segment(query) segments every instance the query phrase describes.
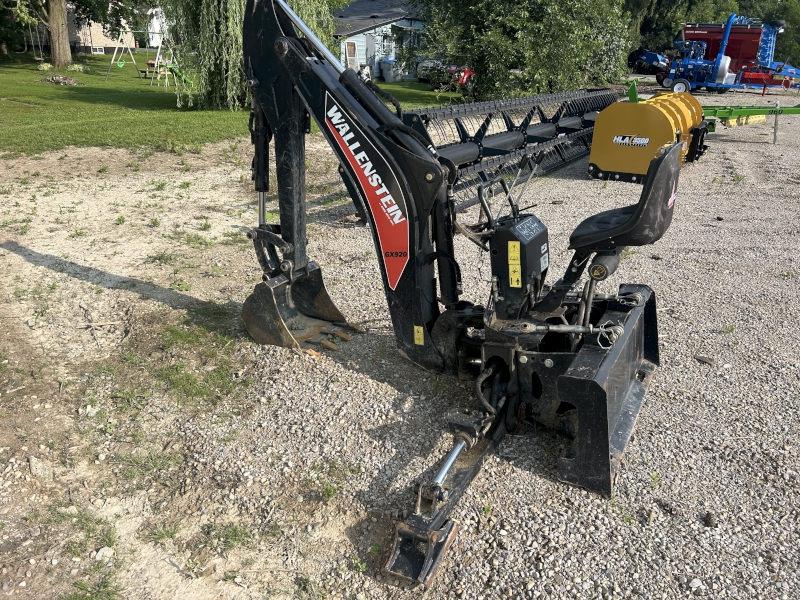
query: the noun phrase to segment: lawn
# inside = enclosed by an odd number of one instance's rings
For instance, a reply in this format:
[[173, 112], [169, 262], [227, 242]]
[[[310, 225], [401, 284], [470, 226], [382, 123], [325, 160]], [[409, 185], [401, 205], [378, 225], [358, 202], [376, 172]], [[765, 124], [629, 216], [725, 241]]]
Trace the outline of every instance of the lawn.
[[[203, 111], [192, 108], [178, 108], [174, 87], [150, 86], [149, 80], [140, 80], [129, 58], [122, 68], [113, 66], [107, 82], [105, 78], [110, 60], [108, 56], [82, 56], [77, 60], [90, 68], [88, 73], [57, 71], [74, 78], [81, 86], [62, 86], [40, 81], [55, 72], [40, 72], [31, 55], [18, 55], [9, 60], [0, 60], [0, 151], [34, 153], [72, 146], [152, 147], [156, 149], [171, 149], [197, 145], [247, 135], [248, 111]], [[399, 99], [405, 109], [449, 103], [459, 98], [459, 94], [440, 94], [419, 83], [380, 84]], [[143, 65], [146, 61], [145, 53], [139, 52], [135, 58]]]
[[413, 82], [402, 82], [390, 83], [376, 82], [380, 88], [388, 92], [397, 98], [403, 109], [411, 109], [443, 105], [453, 103], [459, 103], [464, 101], [461, 93], [449, 92], [440, 92], [432, 91], [429, 84]]
[[[89, 73], [58, 71], [84, 85], [62, 86], [39, 81], [52, 74], [36, 70], [37, 63], [28, 55], [16, 62], [0, 61], [0, 150], [33, 153], [59, 149], [69, 145], [80, 146], [150, 147], [166, 149], [218, 141], [247, 133], [247, 111], [203, 111], [177, 108], [174, 87], [149, 86], [149, 80], [140, 80], [129, 58], [123, 68], [113, 67], [107, 82], [104, 81], [111, 57], [81, 57], [80, 62], [91, 68]], [[137, 63], [146, 61], [144, 53], [137, 53]]]

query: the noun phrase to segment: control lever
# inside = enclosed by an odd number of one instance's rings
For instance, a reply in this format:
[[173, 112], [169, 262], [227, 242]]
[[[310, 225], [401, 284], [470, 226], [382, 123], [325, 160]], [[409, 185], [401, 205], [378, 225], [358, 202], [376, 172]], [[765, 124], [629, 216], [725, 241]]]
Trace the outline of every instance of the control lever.
[[536, 174], [540, 165], [543, 161], [545, 155], [545, 151], [540, 151], [534, 154], [526, 154], [521, 161], [516, 175], [509, 189], [506, 189], [507, 196], [507, 200], [511, 206], [513, 216], [515, 220], [519, 218], [519, 209], [517, 201], [511, 194], [515, 187], [524, 169], [530, 167], [531, 170], [518, 197], [522, 198], [530, 181]]

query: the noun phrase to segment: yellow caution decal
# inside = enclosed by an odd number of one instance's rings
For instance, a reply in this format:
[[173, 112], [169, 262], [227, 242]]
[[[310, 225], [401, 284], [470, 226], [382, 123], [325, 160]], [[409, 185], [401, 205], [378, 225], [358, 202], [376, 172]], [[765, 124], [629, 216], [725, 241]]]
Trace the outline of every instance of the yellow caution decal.
[[509, 280], [509, 287], [522, 288], [522, 278], [520, 254], [520, 241], [508, 241], [508, 248]]
[[414, 341], [415, 345], [424, 345], [424, 334], [422, 326], [414, 326]]

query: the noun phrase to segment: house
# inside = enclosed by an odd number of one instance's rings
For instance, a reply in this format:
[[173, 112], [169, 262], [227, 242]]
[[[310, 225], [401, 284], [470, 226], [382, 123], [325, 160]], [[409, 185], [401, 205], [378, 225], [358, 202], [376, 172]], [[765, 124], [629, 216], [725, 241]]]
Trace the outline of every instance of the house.
[[411, 8], [402, 4], [402, 0], [355, 0], [334, 14], [338, 24], [333, 36], [340, 41], [340, 55], [342, 64], [357, 71], [364, 65], [369, 66], [372, 77], [381, 77], [391, 82], [396, 77], [403, 77], [395, 70], [387, 69], [397, 58], [398, 50], [407, 45], [420, 46], [423, 25]]
[[[109, 37], [105, 34], [102, 24], [93, 22], [78, 24], [73, 14], [72, 10], [68, 10], [68, 27], [70, 43], [74, 53], [97, 54], [112, 53], [117, 44], [118, 38]], [[130, 33], [123, 34], [124, 41], [133, 49], [135, 46], [134, 35]]]
[[[76, 19], [74, 9], [68, 5], [67, 16], [67, 23], [69, 42], [73, 53], [96, 54], [112, 54], [117, 46], [119, 37], [115, 36], [108, 37], [101, 23], [93, 22], [80, 22]], [[139, 32], [138, 38], [141, 39], [141, 45], [135, 38], [134, 34], [130, 32], [123, 33], [123, 43], [132, 49], [147, 46], [151, 48], [158, 47], [162, 38], [161, 32], [166, 30], [166, 23], [161, 9], [150, 10], [151, 20], [147, 33]], [[41, 20], [36, 26], [25, 30], [25, 48], [41, 48], [45, 52], [50, 52], [49, 33]], [[120, 45], [121, 50], [125, 45]]]

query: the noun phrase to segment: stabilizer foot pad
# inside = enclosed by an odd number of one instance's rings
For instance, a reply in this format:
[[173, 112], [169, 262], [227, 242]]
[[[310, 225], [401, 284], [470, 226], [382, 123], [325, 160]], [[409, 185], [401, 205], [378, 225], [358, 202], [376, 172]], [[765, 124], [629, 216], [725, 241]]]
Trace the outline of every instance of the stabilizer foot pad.
[[415, 531], [404, 523], [397, 524], [394, 546], [386, 570], [395, 576], [420, 583], [427, 588], [433, 579], [440, 564], [442, 558], [454, 541], [458, 531], [458, 525], [453, 521], [448, 519], [440, 530], [422, 533]]

